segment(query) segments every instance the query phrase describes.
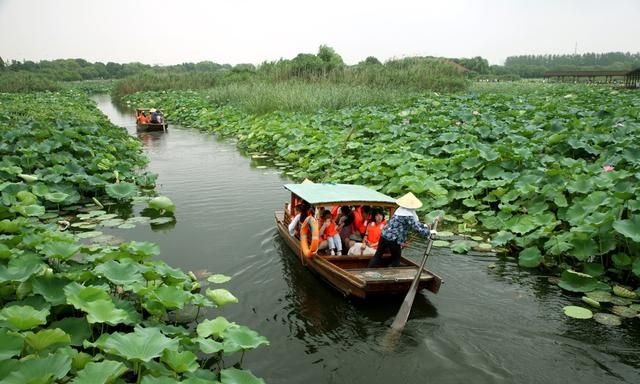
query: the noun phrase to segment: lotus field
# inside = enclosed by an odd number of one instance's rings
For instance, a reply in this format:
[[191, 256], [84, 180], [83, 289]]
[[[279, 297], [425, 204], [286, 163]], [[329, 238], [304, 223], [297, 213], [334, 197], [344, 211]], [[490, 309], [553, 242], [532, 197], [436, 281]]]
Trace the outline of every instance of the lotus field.
[[[121, 380], [128, 382], [239, 383], [263, 382], [240, 367], [245, 352], [269, 342], [254, 331], [218, 316], [210, 320], [205, 318], [215, 308], [238, 300], [226, 289], [210, 287], [200, 294], [202, 285], [226, 283], [227, 276], [214, 275], [202, 281], [155, 258], [161, 251], [154, 243], [132, 241], [115, 244], [94, 228], [114, 226], [124, 229], [146, 222], [158, 224], [172, 221], [175, 207], [168, 197], [152, 197], [156, 175], [143, 172], [146, 161], [139, 142], [121, 128], [112, 125], [83, 93], [68, 92], [13, 95], [0, 94], [0, 295], [0, 381], [4, 383], [58, 382], [103, 383]], [[154, 217], [118, 218], [117, 207], [144, 203]]]
[[[425, 214], [444, 213], [447, 222], [457, 233], [489, 232], [493, 245], [518, 256], [520, 266], [548, 268], [562, 274], [561, 287], [573, 291], [609, 290], [613, 281], [637, 288], [640, 268], [640, 93], [593, 87], [541, 86], [536, 90], [520, 94], [483, 92], [447, 95], [432, 93], [394, 104], [308, 113], [274, 112], [261, 115], [250, 115], [231, 105], [213, 105], [205, 92], [181, 91], [133, 94], [125, 99], [131, 105], [158, 105], [163, 107], [169, 120], [199, 129], [237, 138], [239, 147], [260, 161], [279, 168], [293, 179], [364, 184], [394, 196], [413, 190], [425, 203]], [[475, 245], [470, 239], [451, 244], [454, 251], [465, 252]]]

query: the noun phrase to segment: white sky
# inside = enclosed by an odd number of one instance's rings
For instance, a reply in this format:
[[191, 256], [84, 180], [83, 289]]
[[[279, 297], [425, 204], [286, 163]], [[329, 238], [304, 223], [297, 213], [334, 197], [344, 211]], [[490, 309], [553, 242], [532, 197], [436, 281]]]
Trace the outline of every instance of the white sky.
[[576, 42], [578, 52], [640, 51], [640, 0], [440, 0], [405, 0], [371, 1], [327, 0], [316, 1], [294, 0], [174, 0], [0, 0], [0, 56], [5, 60], [34, 60], [64, 58], [83, 58], [90, 61], [139, 62], [150, 64], [171, 64], [209, 60], [220, 63], [252, 63], [293, 57], [299, 52], [316, 53], [320, 43], [334, 48], [348, 64], [354, 64], [371, 55], [383, 60], [393, 57], [420, 55], [459, 57], [484, 56], [492, 64], [501, 64], [507, 56], [522, 54], [573, 53]]

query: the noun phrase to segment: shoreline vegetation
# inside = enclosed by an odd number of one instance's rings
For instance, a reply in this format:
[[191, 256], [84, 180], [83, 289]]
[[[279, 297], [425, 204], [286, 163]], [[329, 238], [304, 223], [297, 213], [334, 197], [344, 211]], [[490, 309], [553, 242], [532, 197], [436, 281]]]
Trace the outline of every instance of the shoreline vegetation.
[[[0, 381], [8, 383], [45, 382], [51, 381], [89, 383], [118, 381], [135, 382], [168, 379], [185, 383], [221, 382], [263, 383], [249, 371], [241, 368], [245, 353], [269, 342], [254, 331], [216, 315], [217, 308], [238, 301], [228, 290], [215, 286], [230, 280], [224, 275], [198, 276], [172, 267], [157, 258], [161, 251], [154, 242], [120, 241], [95, 229], [117, 226], [124, 230], [147, 222], [152, 226], [174, 222], [175, 207], [168, 197], [154, 195], [156, 175], [144, 171], [147, 161], [140, 143], [123, 129], [111, 124], [84, 92], [66, 91], [57, 93], [0, 94], [0, 133], [2, 137], [0, 171]], [[132, 206], [141, 204], [148, 206], [142, 211], [146, 216], [132, 216]]]

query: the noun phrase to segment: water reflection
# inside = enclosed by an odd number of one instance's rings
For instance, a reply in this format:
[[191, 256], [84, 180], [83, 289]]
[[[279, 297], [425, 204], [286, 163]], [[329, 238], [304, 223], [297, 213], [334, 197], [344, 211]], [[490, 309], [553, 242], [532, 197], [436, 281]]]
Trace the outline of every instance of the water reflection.
[[145, 147], [151, 149], [156, 149], [160, 147], [163, 136], [168, 134], [168, 132], [152, 131], [154, 132], [137, 131], [137, 136], [142, 142]]

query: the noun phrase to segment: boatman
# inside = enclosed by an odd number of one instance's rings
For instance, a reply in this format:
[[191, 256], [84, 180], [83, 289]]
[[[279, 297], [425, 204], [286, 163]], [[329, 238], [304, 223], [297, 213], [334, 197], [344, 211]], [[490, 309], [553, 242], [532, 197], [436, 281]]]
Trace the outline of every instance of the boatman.
[[415, 211], [422, 206], [422, 202], [410, 192], [395, 201], [399, 207], [396, 211], [383, 230], [376, 252], [368, 264], [369, 269], [375, 267], [380, 264], [383, 254], [388, 250], [391, 254], [391, 266], [396, 267], [400, 265], [401, 252], [401, 248], [406, 241], [409, 230], [413, 230], [426, 237], [434, 237], [438, 233], [430, 228], [426, 224], [421, 224]]

